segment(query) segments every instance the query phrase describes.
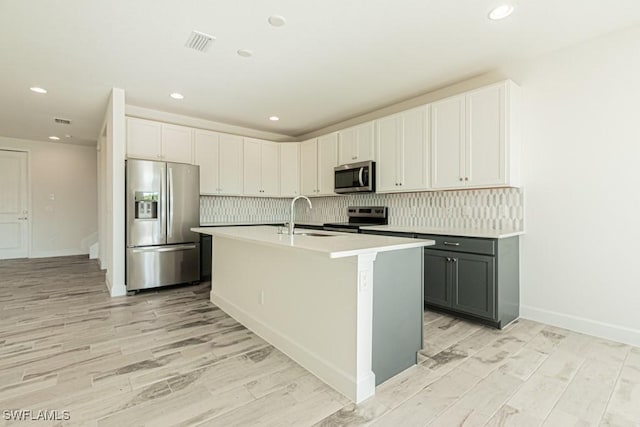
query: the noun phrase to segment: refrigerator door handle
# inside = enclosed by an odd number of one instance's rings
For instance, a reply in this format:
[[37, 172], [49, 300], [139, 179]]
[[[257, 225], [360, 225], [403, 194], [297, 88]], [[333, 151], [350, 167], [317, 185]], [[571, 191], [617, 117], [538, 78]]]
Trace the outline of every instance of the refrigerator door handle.
[[164, 246], [156, 246], [140, 248], [136, 248], [131, 250], [132, 253], [155, 252], [173, 252], [178, 251], [195, 249], [197, 245], [193, 244], [186, 244], [188, 245]]
[[173, 172], [172, 168], [168, 165], [168, 178], [169, 182], [168, 189], [168, 224], [167, 231], [168, 237], [172, 237], [173, 232], [174, 202], [174, 198], [173, 200], [174, 195], [173, 178]]

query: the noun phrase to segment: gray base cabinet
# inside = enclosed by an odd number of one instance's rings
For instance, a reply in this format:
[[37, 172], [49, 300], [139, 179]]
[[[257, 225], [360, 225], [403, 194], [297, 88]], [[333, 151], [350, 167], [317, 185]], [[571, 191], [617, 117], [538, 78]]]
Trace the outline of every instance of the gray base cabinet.
[[495, 320], [496, 295], [495, 290], [496, 283], [495, 276], [495, 258], [488, 256], [450, 252], [425, 250], [424, 258], [425, 272], [424, 282], [426, 303], [453, 309], [460, 312]]
[[436, 240], [436, 245], [424, 248], [424, 298], [427, 306], [445, 309], [452, 312], [475, 317], [500, 328], [519, 317], [519, 250], [518, 237], [499, 239], [487, 239], [447, 236], [425, 235], [415, 235], [415, 237]]
[[435, 240], [435, 245], [424, 248], [423, 261], [424, 277], [424, 302], [428, 308], [439, 309], [466, 317], [480, 320], [485, 323], [501, 328], [519, 317], [519, 240], [517, 236], [499, 239], [478, 238], [365, 230], [365, 234], [391, 235]]

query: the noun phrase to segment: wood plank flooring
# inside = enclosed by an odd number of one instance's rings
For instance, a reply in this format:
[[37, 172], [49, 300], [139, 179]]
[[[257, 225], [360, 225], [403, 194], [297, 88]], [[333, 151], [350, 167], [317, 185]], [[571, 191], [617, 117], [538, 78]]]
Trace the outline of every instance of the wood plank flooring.
[[640, 349], [525, 320], [521, 320], [500, 331], [433, 312], [424, 312], [425, 346], [418, 364], [376, 388], [376, 396], [359, 405], [353, 404], [209, 302], [209, 283], [144, 292], [132, 297], [110, 298], [97, 263], [80, 256], [42, 259], [0, 261], [0, 425], [30, 425], [8, 417], [7, 410], [47, 410], [68, 411], [69, 420], [33, 421], [31, 425], [110, 426], [312, 426], [341, 426], [364, 425], [387, 426], [586, 426], [590, 425], [640, 426]]

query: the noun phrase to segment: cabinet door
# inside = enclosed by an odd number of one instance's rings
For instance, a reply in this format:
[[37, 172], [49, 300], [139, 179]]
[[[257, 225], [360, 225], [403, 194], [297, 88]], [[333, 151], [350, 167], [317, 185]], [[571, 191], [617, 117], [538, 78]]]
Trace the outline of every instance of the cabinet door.
[[334, 188], [334, 168], [338, 165], [337, 152], [338, 133], [335, 133], [318, 138], [318, 195], [335, 195]]
[[300, 147], [301, 185], [301, 192], [303, 195], [312, 196], [317, 195], [318, 191], [317, 178], [318, 163], [317, 146], [317, 138], [300, 143]]
[[377, 192], [392, 192], [398, 190], [398, 168], [400, 164], [399, 151], [398, 145], [401, 143], [400, 138], [400, 128], [401, 120], [398, 115], [393, 115], [377, 120], [376, 131], [377, 145], [377, 156], [378, 160], [376, 164]]
[[465, 161], [464, 157], [465, 137], [465, 96], [461, 95], [431, 104], [431, 158], [432, 188], [456, 188], [464, 185], [464, 167]]
[[353, 163], [356, 162], [356, 157], [357, 132], [356, 128], [350, 128], [338, 132], [339, 143], [338, 144], [338, 164], [342, 165], [343, 164]]
[[280, 196], [294, 197], [300, 194], [300, 143], [282, 143], [280, 146]]
[[189, 128], [180, 126], [166, 125], [162, 124], [162, 155], [164, 160], [171, 162], [193, 164], [193, 153], [192, 130]]
[[354, 161], [358, 162], [370, 160], [376, 160], [375, 151], [375, 129], [374, 122], [372, 121], [359, 125], [357, 128], [357, 141], [355, 157]]
[[220, 194], [233, 195], [241, 195], [243, 190], [243, 138], [239, 136], [224, 134], [220, 134], [219, 149], [219, 182]]
[[127, 118], [127, 157], [157, 160], [162, 160], [161, 141], [161, 123], [145, 120], [133, 118]]
[[503, 185], [507, 183], [505, 148], [506, 116], [505, 109], [505, 85], [499, 85], [485, 88], [469, 93], [466, 98], [466, 120], [467, 126], [466, 133], [467, 137], [466, 144], [466, 172], [465, 179], [468, 178], [468, 186], [480, 186]]
[[451, 277], [453, 298], [451, 307], [456, 310], [490, 319], [496, 319], [495, 300], [496, 296], [495, 289], [495, 258], [488, 256], [469, 254], [456, 254], [452, 259], [452, 275]]
[[449, 279], [451, 267], [450, 257], [441, 254], [435, 251], [424, 250], [424, 296], [425, 302], [442, 307], [451, 307], [452, 303], [450, 284]]
[[425, 190], [429, 188], [429, 179], [428, 172], [429, 168], [428, 157], [428, 140], [429, 136], [428, 127], [428, 118], [429, 106], [424, 106], [407, 111], [398, 116], [401, 122], [400, 127], [401, 144], [398, 147], [399, 167], [398, 174], [399, 189], [406, 191]]
[[219, 154], [219, 134], [213, 132], [199, 131], [195, 131], [194, 139], [195, 141], [195, 164], [200, 165], [200, 194], [217, 194], [219, 190], [218, 172]]
[[375, 159], [374, 147], [375, 143], [374, 136], [374, 122], [368, 122], [357, 126], [343, 130], [338, 132], [338, 164], [345, 164]]
[[272, 142], [266, 141], [261, 144], [261, 169], [262, 195], [275, 197], [279, 195], [280, 167], [280, 151], [279, 144]]
[[247, 195], [256, 196], [262, 195], [261, 170], [262, 166], [261, 159], [261, 146], [262, 142], [260, 140], [249, 138], [244, 138], [244, 154], [243, 159], [244, 173], [243, 194]]

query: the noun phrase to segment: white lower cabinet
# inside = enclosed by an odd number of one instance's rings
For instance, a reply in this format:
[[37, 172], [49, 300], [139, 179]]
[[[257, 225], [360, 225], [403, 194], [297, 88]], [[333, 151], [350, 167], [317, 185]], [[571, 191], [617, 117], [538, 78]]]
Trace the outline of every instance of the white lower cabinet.
[[207, 195], [242, 195], [243, 187], [243, 138], [238, 136], [218, 133], [210, 131], [195, 130], [195, 164], [200, 165], [200, 194]]
[[377, 164], [376, 171], [378, 192], [423, 191], [429, 189], [428, 176], [428, 133], [429, 106], [423, 106], [377, 120]]
[[509, 186], [520, 186], [519, 173], [520, 136], [519, 115], [520, 88], [511, 81], [505, 81], [433, 103], [431, 116], [432, 122], [431, 142], [432, 152], [432, 188], [437, 189], [474, 188]]
[[338, 136], [336, 132], [322, 137], [312, 139], [301, 143], [301, 188], [302, 194], [309, 196], [335, 196], [334, 187], [334, 169], [338, 164], [338, 157], [337, 153], [338, 145]]
[[275, 197], [279, 195], [280, 172], [280, 153], [278, 143], [250, 138], [244, 138], [244, 194], [254, 196], [266, 196]]
[[300, 143], [280, 143], [280, 195], [284, 197], [294, 197], [301, 194], [300, 191]]

